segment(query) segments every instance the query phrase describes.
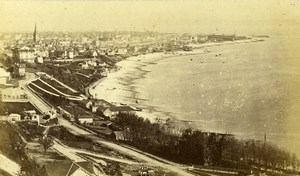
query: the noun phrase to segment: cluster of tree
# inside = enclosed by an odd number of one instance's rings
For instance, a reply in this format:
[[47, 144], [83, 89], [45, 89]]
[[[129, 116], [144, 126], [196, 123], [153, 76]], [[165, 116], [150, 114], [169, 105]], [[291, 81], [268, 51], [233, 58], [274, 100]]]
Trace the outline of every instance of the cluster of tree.
[[224, 155], [228, 159], [233, 161], [237, 161], [239, 160], [244, 162], [248, 164], [255, 165], [265, 168], [275, 168], [285, 170], [291, 167], [295, 170], [299, 168], [300, 163], [295, 154], [287, 151], [269, 142], [250, 139], [248, 140], [239, 140], [233, 139], [229, 141], [226, 141], [225, 146]]
[[189, 164], [202, 165], [206, 164], [214, 166], [218, 166], [240, 168], [246, 169], [255, 166], [263, 168], [282, 169], [287, 169], [290, 165], [295, 169], [299, 167], [299, 161], [295, 156], [272, 144], [267, 142], [252, 140], [238, 140], [232, 135], [227, 134], [211, 133], [188, 129], [182, 131], [180, 135], [171, 133], [167, 128], [168, 124], [152, 123], [148, 120], [129, 113], [119, 113], [114, 121], [116, 124], [129, 131], [129, 135], [128, 139], [129, 144], [148, 152], [180, 163]]
[[107, 167], [103, 168], [103, 170], [107, 175], [118, 176], [122, 176], [121, 168], [119, 164], [117, 163], [109, 163]]
[[49, 149], [54, 144], [52, 139], [50, 137], [44, 136], [43, 135], [44, 130], [45, 132], [45, 128], [40, 126], [36, 123], [30, 122], [26, 122], [27, 121], [23, 122], [18, 122], [17, 125], [17, 131], [23, 136], [24, 136], [27, 141], [31, 141], [32, 139], [37, 138], [39, 139], [39, 143], [43, 146], [44, 152], [45, 154], [48, 148]]
[[41, 137], [40, 136], [39, 143], [43, 146], [44, 152], [45, 154], [47, 150], [54, 145], [54, 141], [49, 137], [45, 136]]
[[19, 176], [46, 176], [48, 175], [46, 169], [47, 168], [43, 165], [38, 164], [36, 161], [28, 158], [23, 162], [20, 172], [16, 175]]
[[[89, 150], [94, 150], [100, 146], [96, 143], [95, 143], [90, 139], [86, 137], [82, 136], [75, 135], [73, 134], [63, 126], [57, 126], [55, 127], [51, 127], [49, 131], [49, 136], [56, 138], [60, 140], [65, 144], [71, 147], [82, 148]], [[105, 150], [102, 148], [101, 152], [105, 152], [107, 150]]]
[[13, 64], [14, 63], [11, 57], [8, 56], [2, 53], [1, 55], [0, 53], [0, 63], [4, 66], [8, 68], [10, 68]]
[[22, 175], [41, 176], [41, 175], [46, 176], [47, 174], [45, 168], [37, 163], [26, 155], [25, 149], [26, 145], [22, 140], [13, 126], [12, 126], [6, 122], [1, 122], [0, 125], [0, 136], [1, 140], [0, 145], [0, 152], [15, 161], [21, 166], [21, 170], [19, 174], [18, 175]]
[[43, 127], [39, 126], [36, 122], [24, 121], [22, 122], [18, 122], [17, 124], [17, 128], [16, 128], [21, 135], [28, 141], [30, 141], [34, 138], [38, 138], [42, 133], [44, 129]]
[[112, 67], [115, 66], [116, 63], [124, 59], [124, 57], [118, 56], [100, 56], [102, 55], [98, 56], [102, 59], [100, 60], [106, 63], [106, 64]]
[[79, 142], [77, 141], [86, 142], [91, 142], [92, 144], [92, 140], [89, 139], [82, 136], [78, 136], [73, 134], [68, 130], [65, 127], [61, 126], [57, 126], [55, 127], [51, 127], [49, 131], [49, 135], [54, 137], [55, 138], [59, 139], [63, 141], [74, 141]]

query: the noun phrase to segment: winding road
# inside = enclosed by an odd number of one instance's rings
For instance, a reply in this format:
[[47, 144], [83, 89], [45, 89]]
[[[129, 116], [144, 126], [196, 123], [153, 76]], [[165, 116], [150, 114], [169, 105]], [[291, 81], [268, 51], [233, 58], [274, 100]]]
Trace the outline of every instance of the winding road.
[[[86, 130], [80, 128], [74, 125], [70, 122], [60, 117], [58, 119], [59, 123], [75, 134], [85, 136], [100, 144], [104, 145], [123, 154], [128, 155], [138, 160], [150, 165], [163, 168], [178, 174], [179, 175], [188, 176], [192, 176], [192, 174], [186, 171], [183, 166], [152, 155], [125, 145], [121, 145], [105, 139], [101, 138], [90, 132]], [[40, 111], [45, 112], [50, 111], [52, 107], [45, 102], [39, 97], [32, 92], [26, 85], [32, 80], [36, 79], [37, 76], [32, 73], [26, 73], [26, 80], [20, 81], [20, 85], [26, 92], [28, 96], [30, 102], [36, 106]], [[57, 144], [53, 146], [59, 150], [62, 146]]]

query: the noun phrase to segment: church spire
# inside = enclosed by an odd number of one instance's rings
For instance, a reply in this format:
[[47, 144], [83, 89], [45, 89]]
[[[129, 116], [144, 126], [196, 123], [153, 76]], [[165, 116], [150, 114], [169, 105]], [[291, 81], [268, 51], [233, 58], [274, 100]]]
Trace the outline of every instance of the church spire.
[[36, 43], [36, 24], [35, 22], [35, 26], [33, 34], [33, 42]]

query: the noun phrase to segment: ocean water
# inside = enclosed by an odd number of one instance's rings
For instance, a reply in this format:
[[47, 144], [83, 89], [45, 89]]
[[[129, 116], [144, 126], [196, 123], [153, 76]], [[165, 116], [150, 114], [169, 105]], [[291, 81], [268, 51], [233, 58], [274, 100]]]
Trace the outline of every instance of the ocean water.
[[116, 96], [113, 92], [107, 93], [107, 97], [118, 97], [118, 101], [141, 107], [146, 111], [153, 113], [157, 113], [180, 120], [189, 121], [190, 126], [201, 130], [232, 133], [243, 138], [262, 139], [266, 132], [268, 140], [294, 151], [300, 148], [300, 123], [299, 119], [300, 111], [300, 82], [299, 78], [300, 70], [300, 38], [294, 37], [271, 37], [262, 42], [235, 44], [207, 47], [209, 52], [196, 55], [179, 56], [149, 61], [140, 60], [135, 62], [131, 69], [125, 71], [113, 80], [122, 88]]

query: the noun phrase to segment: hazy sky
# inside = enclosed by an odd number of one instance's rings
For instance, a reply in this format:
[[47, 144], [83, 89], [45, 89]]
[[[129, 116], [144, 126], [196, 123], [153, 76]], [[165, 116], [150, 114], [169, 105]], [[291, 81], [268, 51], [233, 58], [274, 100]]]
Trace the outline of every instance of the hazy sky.
[[133, 1], [126, 0], [120, 1], [80, 1], [0, 1], [0, 31], [32, 31], [36, 20], [39, 31], [84, 31], [95, 30], [99, 31], [126, 30], [152, 30], [162, 32], [217, 33], [258, 34], [268, 34], [283, 35], [287, 33], [291, 35], [300, 35], [300, 2], [296, 0], [198, 0], [172, 1], [168, 0], [162, 1], [143, 1], [139, 0]]

